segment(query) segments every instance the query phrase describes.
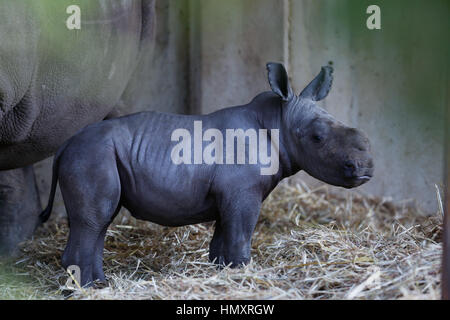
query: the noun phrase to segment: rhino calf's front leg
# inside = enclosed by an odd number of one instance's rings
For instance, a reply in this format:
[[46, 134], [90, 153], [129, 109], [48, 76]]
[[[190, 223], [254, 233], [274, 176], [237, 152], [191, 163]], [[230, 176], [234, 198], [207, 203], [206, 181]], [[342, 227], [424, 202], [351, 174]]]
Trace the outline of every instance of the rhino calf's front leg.
[[216, 227], [210, 246], [210, 250], [209, 259], [217, 264], [222, 265], [229, 265], [233, 268], [248, 264], [250, 262], [251, 240], [259, 214], [261, 205], [261, 200], [259, 196], [252, 193], [244, 192], [237, 192], [238, 196], [234, 196], [225, 197], [220, 206], [220, 218], [216, 222]]

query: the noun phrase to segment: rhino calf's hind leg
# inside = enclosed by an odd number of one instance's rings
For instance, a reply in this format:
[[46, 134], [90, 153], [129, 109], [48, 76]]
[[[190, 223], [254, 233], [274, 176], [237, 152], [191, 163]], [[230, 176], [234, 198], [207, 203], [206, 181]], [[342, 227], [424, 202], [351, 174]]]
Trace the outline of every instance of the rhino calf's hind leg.
[[39, 223], [39, 215], [42, 210], [33, 168], [31, 165], [26, 167], [12, 170], [0, 171], [0, 256], [12, 256], [18, 253], [18, 244], [32, 236], [33, 233]]
[[225, 262], [224, 260], [223, 243], [223, 231], [221, 225], [220, 220], [217, 220], [215, 225], [215, 229], [212, 240], [211, 240], [209, 248], [209, 260], [220, 266], [224, 266]]
[[120, 206], [118, 206], [115, 212], [107, 224], [99, 235], [96, 242], [95, 247], [93, 267], [92, 274], [93, 272], [93, 279], [106, 283], [106, 279], [103, 270], [103, 257], [104, 243], [107, 230], [108, 227], [120, 210]]
[[[103, 270], [103, 257], [104, 241], [107, 229], [115, 215], [104, 207], [92, 206], [93, 212], [97, 212], [105, 218], [98, 221], [98, 223], [92, 224], [87, 216], [76, 213], [69, 217], [70, 229], [69, 238], [62, 257], [62, 266], [66, 269], [71, 265], [77, 265], [81, 271], [81, 286], [92, 285], [94, 281], [105, 281], [105, 276]], [[80, 212], [89, 212], [88, 205], [83, 208]], [[93, 204], [89, 200], [88, 203]], [[68, 209], [69, 216], [69, 211], [73, 209]]]
[[[101, 152], [105, 150], [98, 150], [99, 158], [105, 160], [99, 166], [99, 161], [89, 159], [91, 154], [87, 151], [79, 161], [74, 162], [70, 153], [67, 157], [62, 156], [59, 165], [59, 178], [60, 188], [65, 204], [69, 220], [70, 229], [68, 242], [62, 257], [62, 264], [65, 269], [71, 265], [77, 265], [81, 272], [81, 286], [91, 286], [95, 280], [105, 281], [105, 277], [102, 268], [102, 259], [105, 235], [108, 227], [120, 209], [121, 188], [119, 175], [116, 168], [115, 159], [108, 155], [106, 156]], [[105, 152], [111, 151], [107, 147]]]

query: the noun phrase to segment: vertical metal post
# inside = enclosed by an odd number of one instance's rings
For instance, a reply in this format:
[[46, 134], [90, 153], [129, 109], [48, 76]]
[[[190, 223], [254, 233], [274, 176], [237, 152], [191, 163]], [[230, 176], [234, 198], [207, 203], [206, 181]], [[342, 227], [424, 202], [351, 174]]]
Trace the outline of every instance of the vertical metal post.
[[[447, 151], [446, 159], [446, 163], [445, 200], [444, 217], [443, 228], [443, 253], [442, 276], [442, 299], [450, 300], [450, 169], [449, 160], [450, 162], [449, 151]], [[448, 137], [447, 138], [447, 145], [449, 144]], [[448, 146], [447, 149], [450, 149]]]
[[445, 195], [444, 211], [443, 232], [443, 250], [442, 273], [442, 299], [446, 300], [450, 300], [450, 102], [447, 96], [446, 116], [445, 127], [445, 137], [444, 141], [445, 145], [445, 152], [444, 160], [445, 166], [444, 173]]

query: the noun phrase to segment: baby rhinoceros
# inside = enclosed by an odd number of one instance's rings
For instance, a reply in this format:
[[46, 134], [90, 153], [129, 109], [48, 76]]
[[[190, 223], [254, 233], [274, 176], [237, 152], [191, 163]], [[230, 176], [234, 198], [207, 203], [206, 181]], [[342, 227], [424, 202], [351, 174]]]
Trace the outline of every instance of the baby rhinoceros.
[[210, 246], [209, 259], [220, 265], [240, 266], [250, 261], [251, 240], [262, 202], [281, 180], [303, 170], [316, 178], [333, 185], [349, 188], [360, 186], [372, 177], [373, 165], [368, 138], [359, 130], [349, 127], [338, 121], [315, 103], [327, 96], [332, 84], [332, 67], [325, 66], [311, 83], [298, 95], [293, 94], [284, 65], [278, 63], [267, 63], [268, 79], [272, 91], [260, 93], [247, 105], [226, 108], [206, 115], [182, 115], [154, 112], [143, 112], [96, 123], [85, 128], [67, 141], [55, 155], [49, 204], [40, 217], [45, 222], [50, 215], [58, 178], [69, 220], [70, 234], [62, 259], [62, 266], [77, 265], [81, 270], [81, 285], [91, 285], [95, 280], [106, 281], [101, 264], [106, 230], [122, 206], [128, 209], [134, 217], [166, 226], [180, 226], [216, 220], [214, 233]]

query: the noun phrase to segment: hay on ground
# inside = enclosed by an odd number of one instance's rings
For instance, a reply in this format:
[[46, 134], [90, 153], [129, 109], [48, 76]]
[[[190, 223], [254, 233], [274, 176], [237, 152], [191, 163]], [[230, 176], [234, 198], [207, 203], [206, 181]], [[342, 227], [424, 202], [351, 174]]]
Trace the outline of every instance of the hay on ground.
[[[95, 290], [89, 289], [78, 290], [69, 295], [69, 299], [416, 299], [438, 299], [440, 295], [441, 232], [442, 214], [426, 218], [411, 207], [387, 200], [363, 196], [351, 191], [338, 195], [330, 193], [325, 185], [312, 191], [302, 183], [284, 182], [264, 202], [252, 243], [252, 262], [242, 269], [218, 269], [208, 262], [208, 246], [213, 233], [213, 223], [195, 225], [176, 228], [164, 227], [132, 218], [127, 212], [121, 212], [107, 232], [104, 256], [104, 271], [109, 280], [109, 287]], [[57, 218], [39, 228], [33, 239], [22, 244], [21, 255], [8, 265], [9, 275], [16, 278], [10, 281], [0, 281], [0, 297], [5, 298], [61, 299], [67, 297], [64, 290], [67, 274], [60, 265], [60, 259], [67, 240], [68, 228], [66, 218]]]

